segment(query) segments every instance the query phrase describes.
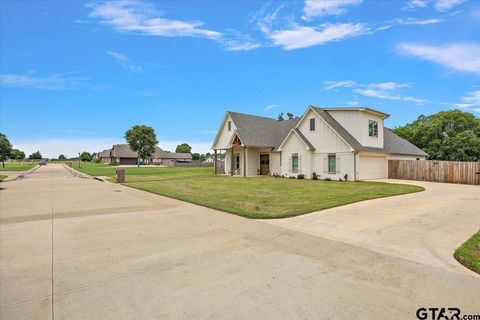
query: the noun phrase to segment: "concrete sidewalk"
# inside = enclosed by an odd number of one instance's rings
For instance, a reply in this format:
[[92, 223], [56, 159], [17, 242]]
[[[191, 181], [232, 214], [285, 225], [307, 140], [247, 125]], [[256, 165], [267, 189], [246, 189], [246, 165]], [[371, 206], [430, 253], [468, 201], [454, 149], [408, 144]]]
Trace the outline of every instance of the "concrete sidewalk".
[[418, 307], [459, 306], [464, 314], [480, 314], [480, 280], [475, 277], [430, 266], [312, 235], [279, 227], [113, 184], [75, 177], [60, 165], [46, 165], [22, 180], [5, 183], [0, 193], [0, 319], [52, 319], [53, 312], [56, 319], [318, 319], [414, 319]]

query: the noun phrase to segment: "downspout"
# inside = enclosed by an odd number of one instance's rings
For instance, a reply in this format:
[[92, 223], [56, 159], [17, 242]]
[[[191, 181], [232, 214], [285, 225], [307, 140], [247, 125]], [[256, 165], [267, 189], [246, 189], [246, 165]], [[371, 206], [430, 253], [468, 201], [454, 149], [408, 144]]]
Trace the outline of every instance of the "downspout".
[[358, 151], [354, 151], [354, 177], [353, 181], [356, 181], [357, 180], [357, 176], [356, 161], [356, 157], [358, 153]]

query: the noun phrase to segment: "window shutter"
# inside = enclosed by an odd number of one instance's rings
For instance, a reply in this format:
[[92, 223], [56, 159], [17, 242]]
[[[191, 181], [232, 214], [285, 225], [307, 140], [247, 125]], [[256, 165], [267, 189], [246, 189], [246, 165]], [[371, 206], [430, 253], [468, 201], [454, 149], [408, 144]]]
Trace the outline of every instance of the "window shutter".
[[339, 174], [341, 173], [341, 159], [338, 155], [336, 158], [336, 173]]
[[292, 157], [289, 157], [288, 160], [288, 172], [292, 172]]
[[324, 156], [323, 167], [323, 173], [326, 174], [328, 173], [328, 156]]
[[300, 157], [298, 157], [298, 170], [297, 170], [300, 174], [302, 171], [302, 158]]

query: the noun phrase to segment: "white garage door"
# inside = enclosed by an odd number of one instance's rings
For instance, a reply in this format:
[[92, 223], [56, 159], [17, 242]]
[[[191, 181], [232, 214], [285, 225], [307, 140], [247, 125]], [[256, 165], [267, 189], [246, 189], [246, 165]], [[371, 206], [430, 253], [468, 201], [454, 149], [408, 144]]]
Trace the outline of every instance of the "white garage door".
[[360, 180], [377, 179], [386, 178], [386, 172], [387, 172], [386, 168], [387, 164], [386, 157], [378, 156], [359, 156], [359, 167], [358, 171], [359, 173], [358, 177]]

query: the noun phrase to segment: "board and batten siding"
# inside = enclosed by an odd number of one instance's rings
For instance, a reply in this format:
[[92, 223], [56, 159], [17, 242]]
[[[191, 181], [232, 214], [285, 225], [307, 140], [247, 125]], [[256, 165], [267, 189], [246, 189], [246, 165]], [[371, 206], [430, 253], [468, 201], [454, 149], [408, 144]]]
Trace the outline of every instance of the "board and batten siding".
[[[328, 113], [338, 122], [361, 144], [365, 146], [384, 148], [384, 131], [383, 133], [384, 123], [383, 118], [377, 115], [368, 112], [355, 110], [329, 110]], [[369, 120], [378, 121], [378, 137], [369, 137]]]
[[335, 174], [328, 173], [328, 159], [329, 153], [313, 153], [312, 169], [312, 173], [315, 172], [319, 175], [321, 179], [329, 178], [333, 180], [344, 179], [344, 175], [347, 174], [348, 175], [347, 179], [350, 181], [354, 180], [354, 152], [344, 152], [340, 153], [335, 153], [337, 164], [337, 169]]
[[280, 152], [271, 152], [270, 155], [270, 174], [281, 174], [280, 160], [281, 154]]
[[[236, 129], [236, 127], [231, 118], [227, 113], [225, 121], [222, 126], [220, 130], [220, 134], [218, 138], [218, 139], [213, 147], [213, 149], [227, 149], [232, 136]], [[231, 131], [228, 131], [228, 122], [231, 121]]]
[[[290, 134], [281, 149], [282, 150], [281, 154], [282, 160], [281, 174], [287, 176], [296, 176], [299, 174], [304, 174], [306, 178], [311, 178], [311, 172], [310, 170], [311, 166], [311, 158], [312, 152], [306, 149], [306, 147], [302, 140], [295, 134]], [[298, 172], [292, 172], [292, 154], [298, 154], [299, 162], [299, 168]]]

